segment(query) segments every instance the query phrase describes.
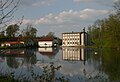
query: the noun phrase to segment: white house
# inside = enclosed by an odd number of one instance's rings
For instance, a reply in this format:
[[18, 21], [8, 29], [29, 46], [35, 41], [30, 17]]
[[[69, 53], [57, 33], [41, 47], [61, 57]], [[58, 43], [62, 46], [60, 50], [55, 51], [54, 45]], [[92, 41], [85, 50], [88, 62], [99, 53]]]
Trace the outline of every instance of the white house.
[[39, 39], [38, 42], [38, 46], [41, 47], [52, 47], [53, 46], [53, 42], [54, 38], [52, 37], [43, 37]]

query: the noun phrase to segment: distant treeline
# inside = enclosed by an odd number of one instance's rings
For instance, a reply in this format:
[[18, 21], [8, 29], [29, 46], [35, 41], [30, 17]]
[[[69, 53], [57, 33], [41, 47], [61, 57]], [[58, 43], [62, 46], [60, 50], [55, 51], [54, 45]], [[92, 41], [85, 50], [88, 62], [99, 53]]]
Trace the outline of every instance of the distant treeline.
[[120, 1], [118, 1], [118, 2], [114, 4], [115, 13], [110, 15], [109, 16], [108, 18], [100, 20], [97, 20], [93, 25], [89, 26], [88, 31], [90, 35], [91, 40], [94, 42], [95, 46], [102, 47], [108, 47], [115, 48], [119, 49], [120, 45]]

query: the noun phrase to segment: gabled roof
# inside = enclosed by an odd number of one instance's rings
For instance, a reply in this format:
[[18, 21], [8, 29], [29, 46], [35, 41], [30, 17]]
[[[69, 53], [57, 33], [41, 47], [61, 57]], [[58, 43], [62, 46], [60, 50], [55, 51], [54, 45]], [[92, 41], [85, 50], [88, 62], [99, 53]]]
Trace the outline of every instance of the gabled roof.
[[5, 43], [14, 44], [19, 44], [21, 42], [7, 42]]
[[55, 39], [52, 37], [43, 37], [39, 39], [37, 40], [39, 41], [53, 41]]

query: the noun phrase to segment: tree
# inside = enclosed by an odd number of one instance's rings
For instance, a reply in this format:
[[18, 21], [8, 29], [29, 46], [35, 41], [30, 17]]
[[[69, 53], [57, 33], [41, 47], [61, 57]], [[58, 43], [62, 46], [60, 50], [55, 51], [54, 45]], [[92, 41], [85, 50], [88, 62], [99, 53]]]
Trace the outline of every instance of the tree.
[[31, 34], [29, 34], [33, 37], [36, 37], [37, 29], [32, 27], [30, 31]]
[[7, 36], [11, 37], [15, 37], [15, 35], [17, 32], [18, 30], [19, 32], [19, 26], [16, 24], [12, 25], [9, 25], [6, 30], [6, 32]]
[[0, 0], [0, 25], [7, 22], [8, 21], [13, 18], [13, 14], [16, 10], [20, 0], [18, 0], [16, 3], [16, 0]]
[[117, 1], [114, 5], [114, 7], [118, 16], [120, 17], [120, 1]]
[[120, 49], [120, 41], [119, 43], [120, 39], [120, 1], [117, 1], [114, 5], [114, 6], [116, 13], [109, 15], [109, 17], [105, 19], [96, 21], [94, 25], [91, 26], [91, 28], [89, 28], [89, 32], [90, 36], [95, 44], [99, 46], [101, 45], [103, 47], [113, 47], [119, 49]]
[[6, 35], [4, 35], [4, 31], [1, 31], [0, 34], [0, 38], [2, 38]]
[[31, 24], [27, 24], [27, 26], [24, 30], [23, 28], [22, 35], [25, 36], [32, 37], [36, 37], [37, 29], [32, 26]]
[[50, 37], [55, 37], [54, 32], [50, 32], [45, 36]]

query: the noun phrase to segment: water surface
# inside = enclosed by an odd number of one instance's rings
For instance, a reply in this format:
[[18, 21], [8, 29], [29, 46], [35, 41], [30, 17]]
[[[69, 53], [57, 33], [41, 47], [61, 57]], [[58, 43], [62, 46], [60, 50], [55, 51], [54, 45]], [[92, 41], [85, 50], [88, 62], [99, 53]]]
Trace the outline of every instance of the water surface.
[[56, 72], [56, 76], [64, 76], [68, 78], [69, 78], [70, 82], [107, 82], [112, 81], [110, 82], [120, 81], [120, 52], [116, 50], [112, 49], [95, 49], [87, 48], [69, 47], [64, 47], [62, 48], [47, 48], [29, 49], [1, 49], [0, 52], [0, 75], [10, 75], [11, 73], [13, 74], [15, 79], [18, 79], [22, 81], [24, 80], [31, 81], [31, 82], [35, 81], [35, 77], [40, 76], [43, 72], [43, 67], [50, 64], [50, 62], [53, 62], [55, 66], [61, 65], [62, 67], [60, 70]]

